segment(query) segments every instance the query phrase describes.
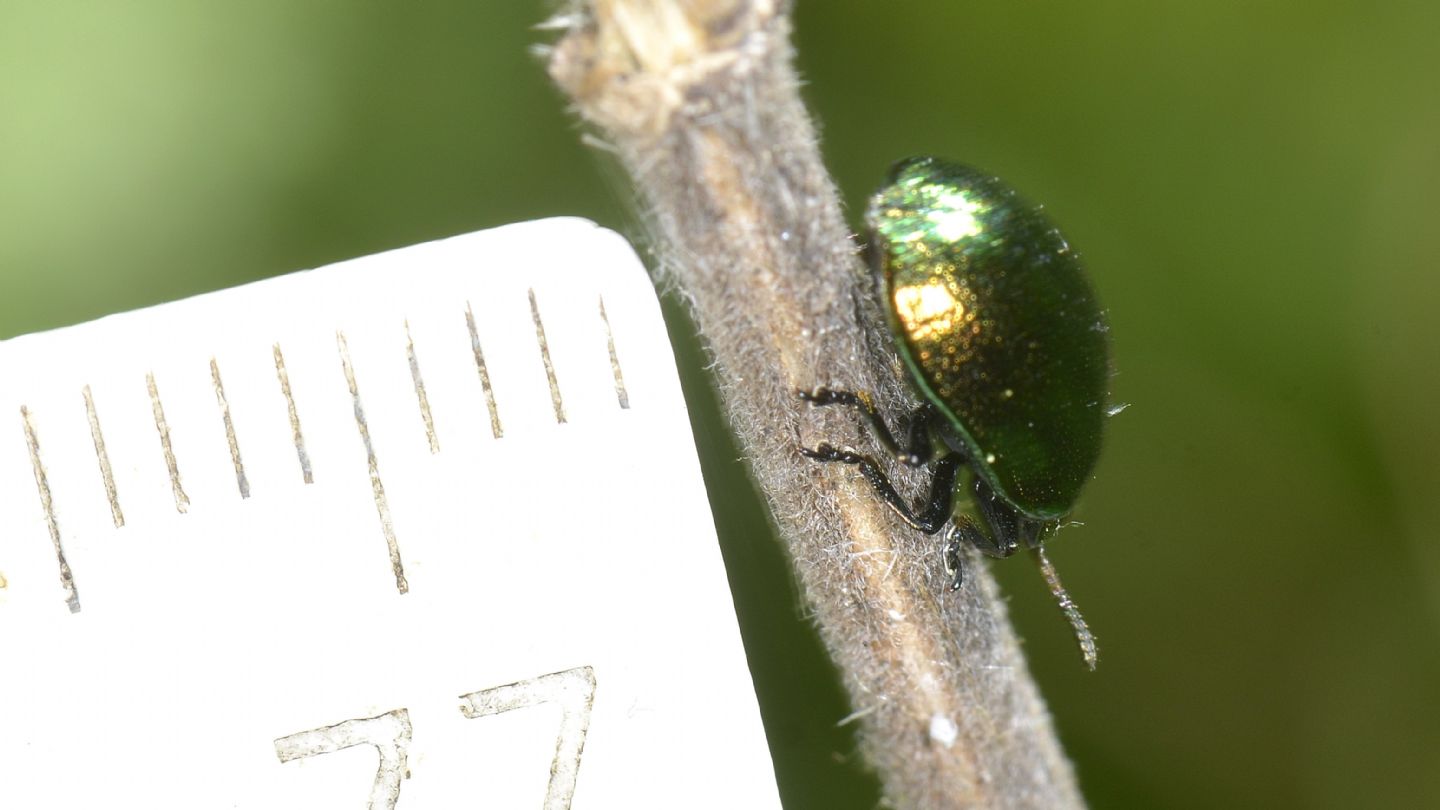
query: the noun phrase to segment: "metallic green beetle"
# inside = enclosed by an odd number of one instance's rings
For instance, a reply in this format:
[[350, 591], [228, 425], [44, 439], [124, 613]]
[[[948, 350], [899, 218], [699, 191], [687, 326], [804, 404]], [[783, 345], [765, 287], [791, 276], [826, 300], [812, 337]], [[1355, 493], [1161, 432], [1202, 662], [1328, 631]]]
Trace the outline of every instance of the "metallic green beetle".
[[[896, 346], [925, 402], [912, 417], [905, 447], [898, 443], [866, 394], [821, 388], [800, 395], [815, 406], [838, 404], [857, 408], [868, 420], [881, 443], [904, 465], [925, 466], [936, 456], [931, 497], [921, 510], [910, 508], [872, 457], [826, 444], [802, 452], [815, 459], [857, 465], [881, 497], [910, 525], [932, 534], [948, 524], [945, 557], [956, 589], [963, 581], [959, 550], [964, 541], [990, 556], [1007, 557], [1023, 546], [1033, 551], [1051, 589], [1075, 631], [1087, 664], [1094, 669], [1097, 653], [1094, 639], [1043, 552], [1042, 543], [1069, 514], [1098, 457], [1108, 399], [1109, 362], [1106, 320], [1075, 253], [1044, 214], [997, 179], [969, 168], [926, 156], [899, 162], [866, 208], [870, 261]], [[953, 496], [961, 467], [971, 470], [970, 492], [985, 531], [964, 514], [953, 515]]]

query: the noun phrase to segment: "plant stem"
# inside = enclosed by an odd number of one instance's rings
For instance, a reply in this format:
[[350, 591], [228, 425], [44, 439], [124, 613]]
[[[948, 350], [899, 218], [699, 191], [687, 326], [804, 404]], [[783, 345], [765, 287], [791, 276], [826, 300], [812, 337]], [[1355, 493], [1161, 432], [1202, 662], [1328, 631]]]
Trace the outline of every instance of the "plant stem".
[[[807, 409], [796, 394], [820, 385], [870, 392], [883, 414], [908, 413], [914, 404], [817, 148], [816, 134], [796, 90], [787, 7], [777, 0], [589, 0], [556, 20], [564, 35], [549, 51], [549, 71], [583, 116], [610, 141], [640, 192], [665, 282], [674, 284], [689, 302], [715, 362], [715, 375], [725, 407], [795, 565], [805, 597], [854, 704], [865, 755], [881, 776], [889, 800], [898, 807], [1083, 807], [1072, 771], [1018, 647], [997, 587], [977, 555], [967, 553], [967, 583], [950, 594], [939, 541], [904, 527], [849, 466], [817, 464], [798, 451], [824, 440], [866, 442], [847, 409]], [[919, 492], [924, 485], [919, 475], [897, 468], [895, 483]]]

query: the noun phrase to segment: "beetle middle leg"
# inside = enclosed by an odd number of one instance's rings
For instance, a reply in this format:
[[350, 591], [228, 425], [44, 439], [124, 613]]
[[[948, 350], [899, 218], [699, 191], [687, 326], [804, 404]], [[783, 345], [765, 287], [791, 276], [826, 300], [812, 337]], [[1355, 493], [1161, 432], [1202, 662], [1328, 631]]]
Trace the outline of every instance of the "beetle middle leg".
[[835, 462], [856, 465], [883, 501], [909, 525], [927, 534], [934, 534], [944, 526], [951, 516], [956, 476], [960, 468], [961, 456], [957, 453], [948, 454], [935, 463], [930, 495], [922, 509], [912, 508], [899, 494], [873, 457], [823, 443], [815, 448], [801, 448], [802, 455], [824, 462]]

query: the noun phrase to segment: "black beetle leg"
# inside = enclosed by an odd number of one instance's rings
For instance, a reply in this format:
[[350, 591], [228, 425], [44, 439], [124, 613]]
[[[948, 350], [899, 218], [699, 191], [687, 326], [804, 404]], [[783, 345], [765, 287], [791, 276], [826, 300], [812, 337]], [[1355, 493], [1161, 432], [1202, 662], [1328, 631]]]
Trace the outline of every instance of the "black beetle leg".
[[1013, 544], [1006, 544], [967, 520], [965, 520], [963, 526], [957, 525], [957, 532], [972, 546], [987, 556], [994, 558], [1005, 558], [1014, 554], [1018, 547]]
[[960, 466], [961, 456], [955, 453], [948, 454], [935, 464], [930, 496], [920, 514], [905, 502], [873, 458], [853, 451], [838, 449], [826, 443], [814, 449], [802, 448], [801, 453], [810, 458], [826, 462], [836, 462], [857, 465], [880, 497], [890, 507], [909, 525], [927, 534], [937, 533], [950, 518], [956, 477]]
[[983, 479], [977, 476], [972, 486], [972, 495], [978, 512], [990, 531], [975, 529], [977, 542], [971, 542], [975, 547], [987, 556], [1002, 558], [1010, 556], [1018, 550], [1022, 536], [1022, 529], [1029, 529], [1033, 521], [1024, 521], [1008, 503], [997, 497]]
[[934, 406], [927, 402], [918, 407], [912, 414], [909, 422], [906, 445], [902, 447], [895, 439], [889, 427], [867, 394], [837, 390], [821, 387], [810, 391], [798, 391], [799, 398], [815, 407], [842, 405], [855, 408], [866, 418], [880, 443], [901, 463], [914, 467], [924, 466], [931, 460], [933, 453], [930, 430], [935, 414]]

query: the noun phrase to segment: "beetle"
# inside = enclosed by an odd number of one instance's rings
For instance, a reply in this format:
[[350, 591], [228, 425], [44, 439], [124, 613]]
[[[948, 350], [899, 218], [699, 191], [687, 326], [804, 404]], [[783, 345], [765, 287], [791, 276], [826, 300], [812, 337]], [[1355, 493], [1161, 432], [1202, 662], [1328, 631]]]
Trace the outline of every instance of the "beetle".
[[[960, 549], [965, 543], [994, 558], [1008, 557], [1022, 547], [1032, 551], [1053, 594], [1071, 624], [1087, 665], [1094, 670], [1098, 654], [1093, 636], [1044, 553], [1043, 544], [1067, 519], [1098, 458], [1107, 406], [1110, 369], [1107, 320], [1075, 252], [1045, 214], [996, 177], [930, 156], [899, 161], [865, 210], [868, 258], [894, 345], [923, 404], [911, 415], [903, 442], [897, 440], [867, 393], [824, 388], [799, 393], [812, 406], [840, 405], [858, 410], [880, 443], [900, 464], [933, 469], [929, 500], [914, 509], [900, 496], [874, 457], [826, 443], [801, 452], [818, 461], [856, 465], [882, 500], [912, 527], [931, 535], [947, 526], [944, 556], [953, 591], [964, 583]], [[958, 486], [965, 486], [981, 525], [953, 505]]]

